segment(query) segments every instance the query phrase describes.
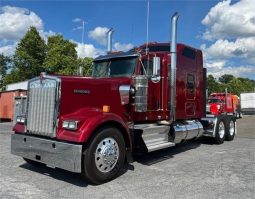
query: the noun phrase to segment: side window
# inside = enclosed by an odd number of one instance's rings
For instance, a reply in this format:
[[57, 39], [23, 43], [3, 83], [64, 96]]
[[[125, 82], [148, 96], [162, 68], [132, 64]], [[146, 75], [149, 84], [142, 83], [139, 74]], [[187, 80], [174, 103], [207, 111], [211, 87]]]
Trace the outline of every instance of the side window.
[[192, 74], [187, 74], [187, 85], [186, 83], [187, 92], [190, 94], [194, 94], [195, 88], [195, 76]]
[[191, 59], [195, 59], [196, 57], [196, 52], [192, 49], [185, 47], [183, 50], [182, 55], [186, 57]]
[[143, 70], [143, 66], [141, 69], [141, 74], [144, 75], [145, 75], [144, 70], [145, 68], [146, 74], [148, 76], [152, 76], [153, 74], [153, 61], [151, 60], [144, 60], [142, 61], [144, 68]]

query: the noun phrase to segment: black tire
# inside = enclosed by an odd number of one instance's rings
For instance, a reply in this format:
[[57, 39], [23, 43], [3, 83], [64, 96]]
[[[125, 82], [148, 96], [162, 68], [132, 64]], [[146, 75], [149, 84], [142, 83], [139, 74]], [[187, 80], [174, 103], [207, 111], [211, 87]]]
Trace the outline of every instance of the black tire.
[[34, 166], [41, 167], [46, 165], [44, 164], [43, 163], [32, 160], [26, 158], [22, 158], [24, 159], [25, 162], [26, 160], [26, 164], [27, 163]]
[[230, 118], [228, 121], [226, 133], [226, 137], [225, 140], [230, 141], [232, 141], [234, 139], [236, 131], [235, 126], [235, 120], [234, 118]]
[[[123, 137], [120, 131], [113, 127], [106, 127], [108, 128], [101, 129], [97, 132], [95, 137], [93, 138], [88, 147], [85, 151], [83, 160], [84, 170], [83, 174], [91, 183], [96, 184], [101, 184], [109, 181], [117, 177], [122, 170], [124, 165], [125, 159], [125, 142]], [[99, 152], [104, 151], [101, 153]]]
[[226, 135], [226, 120], [225, 120], [221, 117], [219, 117], [216, 125], [215, 140], [216, 144], [220, 144], [224, 143], [224, 142]]

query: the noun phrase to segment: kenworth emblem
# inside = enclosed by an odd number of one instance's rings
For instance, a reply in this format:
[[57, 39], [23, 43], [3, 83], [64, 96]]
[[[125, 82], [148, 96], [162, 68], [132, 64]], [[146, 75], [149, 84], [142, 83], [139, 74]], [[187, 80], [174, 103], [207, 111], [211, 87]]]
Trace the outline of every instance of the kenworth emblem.
[[90, 90], [83, 90], [75, 89], [74, 92], [76, 94], [90, 94]]
[[40, 79], [34, 81], [30, 83], [30, 88], [52, 88], [56, 87], [56, 82], [55, 80], [47, 79], [40, 78]]

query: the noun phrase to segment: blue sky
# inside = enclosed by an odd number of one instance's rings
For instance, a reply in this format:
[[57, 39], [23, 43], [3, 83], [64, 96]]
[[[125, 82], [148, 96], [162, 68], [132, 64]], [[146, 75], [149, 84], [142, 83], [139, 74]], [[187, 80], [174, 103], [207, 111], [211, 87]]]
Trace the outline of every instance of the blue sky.
[[[117, 50], [126, 50], [134, 46], [142, 44], [146, 42], [146, 22], [147, 0], [129, 1], [125, 0], [105, 1], [0, 1], [0, 53], [11, 54], [13, 53], [17, 44], [22, 37], [29, 26], [33, 25], [37, 27], [46, 41], [48, 35], [57, 34], [62, 34], [65, 38], [77, 43], [77, 52], [80, 57], [89, 56], [95, 57], [105, 51], [105, 33], [109, 28], [113, 27], [115, 31], [113, 37], [114, 48]], [[234, 75], [255, 79], [255, 59], [253, 56], [255, 52], [255, 46], [255, 31], [255, 0], [225, 1], [194, 0], [178, 1], [163, 0], [163, 1], [150, 0], [150, 4], [149, 41], [164, 42], [169, 41], [169, 35], [170, 29], [169, 24], [171, 15], [178, 10], [180, 16], [178, 26], [178, 42], [184, 43], [203, 50], [205, 58], [205, 65], [210, 73], [217, 77], [225, 73], [229, 73]], [[73, 22], [77, 18], [85, 20], [84, 44], [81, 43], [81, 21]]]

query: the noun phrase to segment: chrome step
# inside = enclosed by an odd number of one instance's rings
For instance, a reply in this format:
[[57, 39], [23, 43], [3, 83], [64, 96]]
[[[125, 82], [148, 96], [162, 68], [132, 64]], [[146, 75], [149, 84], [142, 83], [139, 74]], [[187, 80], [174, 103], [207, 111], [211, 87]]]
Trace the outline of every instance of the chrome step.
[[175, 146], [175, 143], [169, 142], [162, 142], [164, 143], [159, 143], [155, 145], [146, 145], [148, 150], [148, 152], [150, 152], [166, 148]]

